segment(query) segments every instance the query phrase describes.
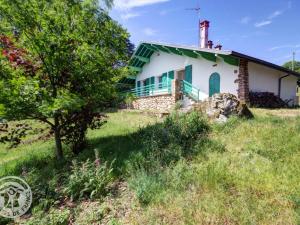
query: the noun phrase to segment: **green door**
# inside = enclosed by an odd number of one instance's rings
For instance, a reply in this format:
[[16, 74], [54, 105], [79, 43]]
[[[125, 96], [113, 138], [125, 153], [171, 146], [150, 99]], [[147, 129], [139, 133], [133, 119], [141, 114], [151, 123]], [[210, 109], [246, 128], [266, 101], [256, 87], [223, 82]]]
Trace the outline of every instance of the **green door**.
[[192, 84], [192, 65], [188, 65], [190, 66], [186, 66], [185, 71], [185, 81], [191, 84]]
[[209, 95], [210, 97], [216, 93], [220, 93], [220, 75], [218, 73], [214, 73], [210, 76], [209, 81]]

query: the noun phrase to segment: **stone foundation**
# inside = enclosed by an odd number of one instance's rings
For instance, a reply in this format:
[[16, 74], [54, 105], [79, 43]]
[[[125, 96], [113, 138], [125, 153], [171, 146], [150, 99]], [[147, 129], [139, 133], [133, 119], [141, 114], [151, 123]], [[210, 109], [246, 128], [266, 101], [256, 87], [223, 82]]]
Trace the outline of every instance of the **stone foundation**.
[[134, 109], [141, 110], [155, 110], [160, 112], [169, 111], [171, 110], [174, 105], [175, 105], [176, 101], [174, 96], [170, 94], [167, 94], [165, 95], [149, 96], [145, 97], [141, 97], [133, 101], [132, 105]]

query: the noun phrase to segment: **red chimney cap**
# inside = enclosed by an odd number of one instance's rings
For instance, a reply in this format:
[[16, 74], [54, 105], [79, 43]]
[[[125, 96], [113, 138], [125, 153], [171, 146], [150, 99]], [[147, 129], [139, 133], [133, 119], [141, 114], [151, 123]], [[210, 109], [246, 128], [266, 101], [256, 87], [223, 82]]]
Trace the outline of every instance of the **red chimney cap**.
[[201, 27], [209, 27], [209, 24], [210, 22], [206, 20], [203, 20], [205, 21], [200, 22]]

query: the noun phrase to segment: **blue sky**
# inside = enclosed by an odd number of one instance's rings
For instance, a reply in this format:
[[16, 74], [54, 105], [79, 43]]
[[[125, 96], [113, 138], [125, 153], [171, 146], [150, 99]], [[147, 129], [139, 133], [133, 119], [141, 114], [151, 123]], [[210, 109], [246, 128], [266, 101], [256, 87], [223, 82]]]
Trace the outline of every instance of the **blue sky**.
[[198, 43], [198, 16], [196, 12], [186, 10], [186, 8], [192, 8], [197, 6], [201, 7], [200, 18], [209, 20], [211, 24], [209, 37], [215, 44], [219, 43], [223, 45], [223, 49], [236, 51], [266, 60], [280, 65], [287, 61], [291, 60], [293, 51], [296, 52], [296, 59], [300, 61], [300, 0], [253, 0], [249, 1], [237, 0], [115, 0], [115, 7], [111, 12], [111, 16], [122, 24], [131, 33], [131, 41], [136, 45], [142, 41], [153, 41], [194, 46]]

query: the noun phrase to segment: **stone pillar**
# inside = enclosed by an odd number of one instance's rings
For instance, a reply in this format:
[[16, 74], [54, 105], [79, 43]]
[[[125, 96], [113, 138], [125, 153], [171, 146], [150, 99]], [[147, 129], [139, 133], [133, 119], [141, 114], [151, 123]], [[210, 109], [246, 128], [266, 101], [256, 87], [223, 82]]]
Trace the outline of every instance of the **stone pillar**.
[[174, 79], [173, 81], [172, 79], [172, 84], [171, 88], [172, 96], [174, 97], [175, 101], [181, 100], [180, 99], [180, 81], [178, 79]]
[[250, 102], [249, 95], [249, 78], [248, 65], [248, 61], [245, 59], [240, 59], [239, 67], [238, 84], [238, 96], [239, 100], [247, 104]]

